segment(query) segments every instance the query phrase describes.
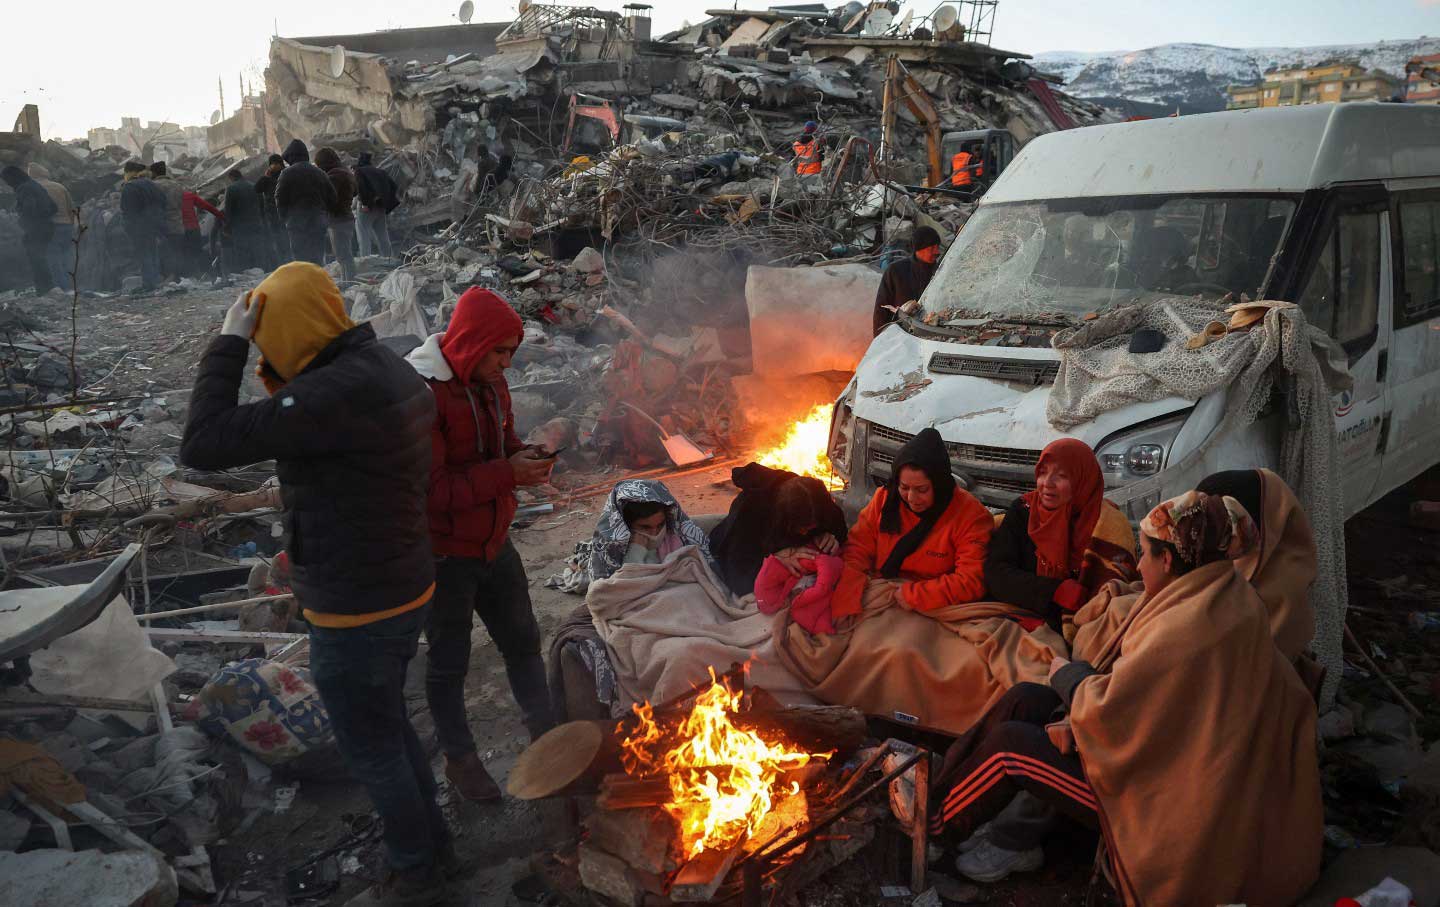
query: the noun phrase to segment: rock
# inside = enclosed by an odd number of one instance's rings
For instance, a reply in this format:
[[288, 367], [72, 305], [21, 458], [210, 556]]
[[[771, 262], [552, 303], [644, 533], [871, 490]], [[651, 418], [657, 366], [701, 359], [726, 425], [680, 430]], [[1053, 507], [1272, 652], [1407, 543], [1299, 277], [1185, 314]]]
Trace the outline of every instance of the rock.
[[556, 417], [533, 429], [525, 438], [525, 443], [537, 445], [551, 451], [574, 446], [578, 436], [578, 427], [575, 421], [562, 417]]
[[1346, 850], [1322, 874], [1318, 882], [1300, 903], [1300, 907], [1330, 907], [1340, 898], [1358, 896], [1389, 877], [1406, 885], [1412, 890], [1416, 907], [1440, 907], [1440, 856], [1425, 848], [1411, 847], [1379, 847]]
[[516, 423], [521, 426], [542, 424], [556, 416], [556, 409], [546, 397], [539, 393], [528, 391], [514, 391], [512, 395], [512, 409]]
[[927, 881], [933, 886], [932, 890], [938, 893], [943, 900], [954, 903], [977, 903], [987, 899], [985, 893], [976, 885], [960, 881], [943, 874], [930, 871], [927, 875]]
[[1381, 739], [1386, 739], [1401, 743], [1418, 743], [1414, 725], [1407, 711], [1401, 706], [1392, 702], [1384, 701], [1377, 703], [1366, 710], [1363, 722], [1363, 729], [1366, 734]]
[[0, 812], [0, 851], [12, 851], [19, 847], [28, 835], [31, 825], [29, 818], [7, 810]]
[[916, 897], [911, 902], [911, 907], [941, 907], [941, 899], [936, 888], [933, 887], [928, 889], [923, 893]]
[[1341, 704], [1337, 704], [1319, 718], [1318, 726], [1321, 739], [1327, 742], [1332, 742], [1353, 736], [1356, 731], [1356, 723], [1353, 711]]
[[587, 247], [575, 256], [571, 264], [571, 268], [578, 272], [590, 274], [600, 273], [605, 270], [605, 261], [603, 255], [592, 247]]
[[142, 288], [143, 282], [141, 277], [137, 276], [128, 276], [122, 279], [120, 293], [124, 295], [128, 295], [136, 293]]
[[84, 386], [83, 376], [77, 366], [76, 374], [72, 376], [71, 366], [67, 360], [52, 352], [46, 352], [41, 354], [36, 363], [27, 374], [27, 381], [43, 389], [70, 389], [74, 383]]
[[179, 894], [175, 874], [159, 856], [148, 852], [130, 851], [112, 854], [91, 850], [76, 853], [60, 850], [35, 850], [22, 853], [0, 853], [0, 903], [18, 905], [83, 905], [94, 907], [169, 907], [176, 903]]

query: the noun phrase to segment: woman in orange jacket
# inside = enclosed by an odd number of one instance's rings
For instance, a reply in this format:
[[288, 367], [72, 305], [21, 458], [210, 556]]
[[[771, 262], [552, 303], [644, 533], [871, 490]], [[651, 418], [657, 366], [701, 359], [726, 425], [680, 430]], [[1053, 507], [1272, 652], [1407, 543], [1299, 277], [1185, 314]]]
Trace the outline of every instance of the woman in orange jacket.
[[866, 585], [875, 580], [890, 582], [898, 605], [922, 613], [950, 605], [980, 600], [984, 595], [984, 560], [994, 520], [982, 504], [956, 484], [951, 472], [948, 452], [937, 430], [927, 427], [905, 445], [894, 460], [890, 482], [878, 490], [862, 512], [843, 546], [844, 572], [831, 604], [835, 619], [860, 614]]

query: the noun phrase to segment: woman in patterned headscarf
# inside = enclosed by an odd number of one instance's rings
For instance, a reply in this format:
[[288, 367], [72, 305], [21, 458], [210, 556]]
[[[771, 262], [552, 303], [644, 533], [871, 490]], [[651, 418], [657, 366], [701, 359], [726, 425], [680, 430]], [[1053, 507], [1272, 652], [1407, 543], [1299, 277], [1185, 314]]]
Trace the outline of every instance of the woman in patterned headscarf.
[[1192, 491], [1159, 505], [1141, 522], [1144, 595], [1092, 664], [1055, 659], [1048, 685], [1017, 684], [976, 729], [952, 746], [931, 814], [936, 825], [967, 835], [998, 812], [1018, 790], [1027, 790], [1073, 818], [1101, 828], [1109, 878], [1125, 904], [1294, 903], [1319, 874], [1323, 824], [1315, 740], [1315, 703], [1271, 637], [1267, 608], [1234, 565], [1256, 542], [1254, 523], [1234, 498]]

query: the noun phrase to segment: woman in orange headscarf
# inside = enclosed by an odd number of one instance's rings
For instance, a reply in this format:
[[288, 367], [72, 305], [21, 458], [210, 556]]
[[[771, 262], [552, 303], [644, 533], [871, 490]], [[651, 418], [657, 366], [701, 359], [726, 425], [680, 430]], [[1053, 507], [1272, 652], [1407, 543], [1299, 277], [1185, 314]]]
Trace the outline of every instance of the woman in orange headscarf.
[[1063, 615], [1077, 610], [1107, 579], [1133, 580], [1136, 561], [1133, 531], [1117, 508], [1105, 501], [1102, 471], [1090, 447], [1077, 439], [1064, 438], [1047, 445], [1036, 464], [1036, 488], [1015, 499], [991, 538], [985, 564], [985, 583], [991, 598], [1031, 611], [1031, 626], [1043, 621], [1059, 631]]

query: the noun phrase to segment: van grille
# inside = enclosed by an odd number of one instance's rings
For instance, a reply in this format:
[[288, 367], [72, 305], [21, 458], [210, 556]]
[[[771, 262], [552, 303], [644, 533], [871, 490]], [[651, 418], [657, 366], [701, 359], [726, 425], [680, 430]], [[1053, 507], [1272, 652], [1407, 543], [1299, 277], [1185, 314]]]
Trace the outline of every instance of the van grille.
[[[1034, 467], [1038, 462], [1041, 451], [963, 443], [945, 442], [952, 458], [966, 463], [991, 463], [1015, 466]], [[871, 438], [879, 438], [901, 445], [911, 440], [914, 435], [886, 427], [872, 422], [869, 428]], [[890, 462], [893, 456], [885, 461]]]
[[931, 373], [969, 376], [1034, 385], [1053, 384], [1058, 374], [1059, 363], [1051, 361], [980, 357], [949, 353], [937, 352], [930, 358], [929, 369]]

